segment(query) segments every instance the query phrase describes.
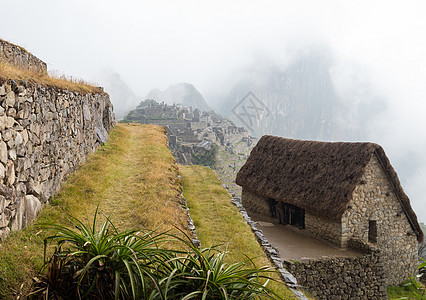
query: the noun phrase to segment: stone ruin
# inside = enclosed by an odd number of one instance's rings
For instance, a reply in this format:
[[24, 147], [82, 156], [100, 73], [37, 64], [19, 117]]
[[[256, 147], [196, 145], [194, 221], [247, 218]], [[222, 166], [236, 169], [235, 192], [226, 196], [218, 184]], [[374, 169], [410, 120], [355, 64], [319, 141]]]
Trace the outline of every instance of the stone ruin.
[[[11, 230], [19, 230], [31, 223], [41, 208], [48, 202], [50, 197], [59, 191], [61, 183], [93, 152], [103, 143], [107, 142], [109, 130], [115, 125], [115, 118], [108, 94], [102, 92], [86, 94], [65, 90], [52, 86], [42, 86], [36, 83], [23, 80], [18, 81], [0, 77], [0, 240], [6, 239]], [[46, 73], [46, 64], [19, 47], [0, 40], [0, 60], [14, 64], [20, 68], [40, 73]]]

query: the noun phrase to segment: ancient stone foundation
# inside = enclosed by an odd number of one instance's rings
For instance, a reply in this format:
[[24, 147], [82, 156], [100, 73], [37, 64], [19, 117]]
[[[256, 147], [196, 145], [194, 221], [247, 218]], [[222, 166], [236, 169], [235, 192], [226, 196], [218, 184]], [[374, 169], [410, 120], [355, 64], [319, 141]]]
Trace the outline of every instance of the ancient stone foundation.
[[343, 257], [316, 259], [312, 259], [300, 262], [288, 261], [283, 261], [283, 266], [297, 278], [299, 284], [308, 291], [317, 299], [387, 299], [386, 282], [386, 277], [380, 251], [356, 239], [348, 241], [352, 249], [365, 253], [358, 257]]
[[30, 223], [50, 196], [58, 192], [62, 181], [86, 159], [88, 154], [95, 151], [108, 137], [108, 132], [115, 122], [111, 104], [108, 95], [104, 93], [92, 94], [82, 94], [52, 87], [46, 87], [24, 81], [4, 80], [0, 78], [0, 239], [4, 239], [11, 230], [18, 230]]

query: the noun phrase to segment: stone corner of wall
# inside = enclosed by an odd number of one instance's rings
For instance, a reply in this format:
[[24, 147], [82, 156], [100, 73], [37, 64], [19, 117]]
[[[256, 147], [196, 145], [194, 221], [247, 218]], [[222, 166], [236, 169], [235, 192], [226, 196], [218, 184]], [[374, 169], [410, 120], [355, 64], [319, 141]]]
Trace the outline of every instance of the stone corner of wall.
[[348, 240], [347, 247], [351, 249], [361, 253], [366, 254], [381, 253], [380, 249], [373, 244], [362, 240], [361, 239], [356, 237], [353, 237]]
[[29, 70], [33, 72], [47, 74], [47, 64], [43, 61], [34, 55], [30, 53], [22, 47], [0, 39], [0, 60], [18, 67], [25, 70]]

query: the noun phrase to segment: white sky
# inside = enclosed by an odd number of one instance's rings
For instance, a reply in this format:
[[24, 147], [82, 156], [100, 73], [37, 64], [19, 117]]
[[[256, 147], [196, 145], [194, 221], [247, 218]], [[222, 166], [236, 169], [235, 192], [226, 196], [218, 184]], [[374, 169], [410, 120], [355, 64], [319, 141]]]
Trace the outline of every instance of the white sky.
[[399, 1], [349, 0], [247, 1], [147, 1], [125, 0], [118, 1], [62, 0], [0, 0], [0, 38], [20, 45], [48, 63], [49, 69], [95, 82], [102, 70], [111, 69], [121, 74], [123, 78], [138, 95], [144, 96], [154, 87], [165, 89], [171, 84], [182, 82], [193, 83], [209, 101], [209, 95], [217, 93], [231, 80], [233, 72], [250, 64], [259, 53], [279, 62], [285, 62], [289, 54], [289, 49], [296, 49], [317, 41], [327, 44], [343, 67], [351, 65], [360, 66], [377, 94], [386, 99], [388, 108], [371, 127], [371, 140], [382, 144], [392, 161], [406, 160], [411, 156], [416, 159], [414, 175], [402, 181], [421, 220], [426, 221], [426, 133], [426, 57], [426, 2], [422, 0]]

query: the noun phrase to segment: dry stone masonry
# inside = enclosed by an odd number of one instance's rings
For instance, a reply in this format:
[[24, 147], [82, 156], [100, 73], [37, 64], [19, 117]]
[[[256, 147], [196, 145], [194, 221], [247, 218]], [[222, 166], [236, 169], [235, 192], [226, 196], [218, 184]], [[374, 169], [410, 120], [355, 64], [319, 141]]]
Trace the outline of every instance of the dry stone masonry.
[[[352, 200], [349, 204], [349, 209], [343, 214], [341, 223], [342, 237], [342, 244], [344, 247], [351, 236], [356, 236], [365, 241], [371, 240], [381, 251], [388, 286], [398, 284], [413, 275], [418, 265], [418, 246], [417, 239], [408, 219], [409, 215], [405, 214], [391, 184], [381, 166], [379, 158], [374, 155], [366, 167], [360, 182], [356, 187], [354, 191]], [[371, 236], [372, 228], [368, 228], [374, 223], [375, 236]]]
[[95, 151], [101, 143], [106, 142], [110, 128], [114, 125], [115, 120], [108, 94], [103, 93], [83, 95], [79, 93], [59, 89], [55, 87], [46, 87], [24, 81], [5, 80], [0, 78], [0, 238], [4, 239], [11, 230], [19, 230], [29, 224], [35, 217], [37, 213], [48, 200], [50, 196], [58, 192], [61, 182], [86, 159], [88, 154]]
[[294, 263], [287, 261], [285, 265], [305, 288], [321, 299], [379, 299], [386, 298], [386, 285], [399, 284], [415, 274], [418, 263], [417, 246], [424, 238], [415, 214], [394, 170], [382, 147], [372, 143], [336, 143], [312, 141], [302, 141], [264, 135], [259, 141], [247, 161], [237, 175], [236, 182], [243, 187], [242, 203], [249, 215], [257, 219], [298, 228], [306, 235], [328, 241], [340, 248], [354, 250], [361, 254], [357, 257], [341, 257], [301, 258], [300, 262]]
[[[72, 171], [103, 143], [107, 142], [109, 129], [115, 124], [115, 118], [109, 97], [106, 93], [84, 94], [61, 89], [51, 86], [44, 86], [23, 80], [17, 81], [0, 77], [0, 241], [5, 239], [12, 230], [19, 230], [29, 224], [36, 216], [38, 212], [53, 194], [57, 193], [61, 184]], [[20, 47], [0, 39], [0, 63], [5, 63], [35, 73], [47, 74], [47, 64]]]
[[383, 261], [379, 250], [372, 245], [365, 243], [358, 239], [352, 239], [349, 241], [351, 249], [357, 250], [364, 255], [356, 257], [339, 257], [314, 259], [299, 261], [283, 261], [283, 266], [296, 276], [300, 285], [304, 287], [317, 299], [387, 299], [386, 284]]
[[35, 56], [31, 54], [21, 47], [5, 41], [0, 39], [0, 62], [3, 61], [10, 64], [20, 67], [20, 68], [39, 73], [47, 73], [47, 64]]

